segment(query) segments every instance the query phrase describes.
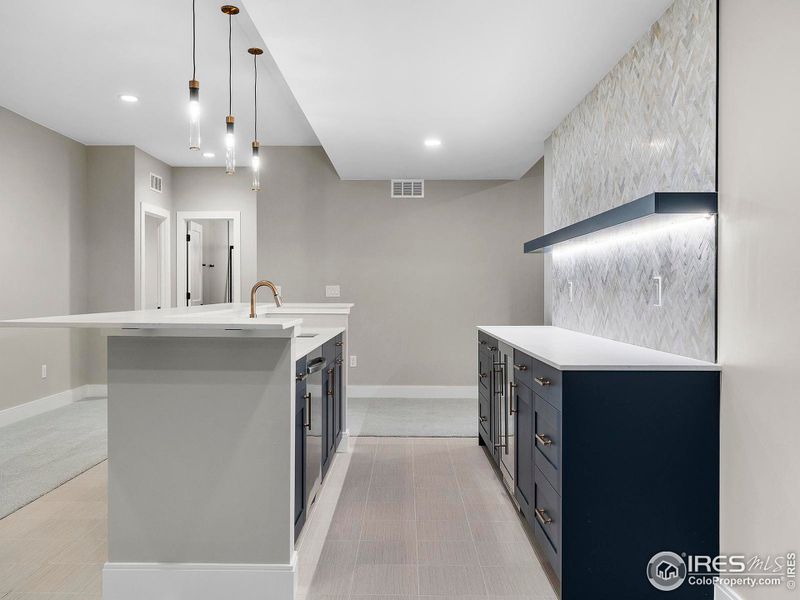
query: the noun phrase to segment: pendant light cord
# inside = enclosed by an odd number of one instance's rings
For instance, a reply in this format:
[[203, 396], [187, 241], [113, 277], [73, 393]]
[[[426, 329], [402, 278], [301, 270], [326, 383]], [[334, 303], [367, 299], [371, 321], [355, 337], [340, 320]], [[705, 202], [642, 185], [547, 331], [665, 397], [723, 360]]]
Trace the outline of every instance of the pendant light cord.
[[192, 0], [192, 54], [193, 72], [192, 79], [196, 81], [196, 21], [195, 0]]
[[258, 139], [258, 114], [257, 91], [257, 83], [258, 79], [257, 64], [257, 55], [253, 53], [254, 67], [254, 140]]
[[229, 68], [229, 110], [228, 115], [232, 114], [232, 15], [229, 14]]

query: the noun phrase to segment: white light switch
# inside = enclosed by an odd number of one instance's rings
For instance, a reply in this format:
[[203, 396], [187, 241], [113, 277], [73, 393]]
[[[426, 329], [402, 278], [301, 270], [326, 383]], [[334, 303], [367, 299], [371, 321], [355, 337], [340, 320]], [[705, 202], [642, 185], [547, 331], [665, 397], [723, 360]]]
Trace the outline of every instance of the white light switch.
[[330, 298], [335, 297], [340, 297], [340, 285], [326, 285], [325, 289], [326, 297]]
[[46, 379], [47, 377], [47, 366], [48, 365], [45, 364], [41, 365], [41, 377], [42, 379]]
[[663, 306], [662, 299], [662, 276], [653, 276], [652, 280], [653, 282], [653, 297], [652, 302], [653, 306], [659, 307]]
[[568, 281], [569, 302], [572, 303], [574, 299], [574, 286], [572, 281]]
[[349, 366], [352, 367], [357, 367], [357, 356], [355, 355], [351, 355], [350, 358]]

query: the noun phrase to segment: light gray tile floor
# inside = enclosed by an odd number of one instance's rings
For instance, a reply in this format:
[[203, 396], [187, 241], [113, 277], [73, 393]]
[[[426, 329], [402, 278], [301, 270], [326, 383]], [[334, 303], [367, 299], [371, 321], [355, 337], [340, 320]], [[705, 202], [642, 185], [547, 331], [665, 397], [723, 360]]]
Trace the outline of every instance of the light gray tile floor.
[[348, 398], [348, 413], [347, 425], [351, 436], [440, 437], [477, 437], [477, 400], [473, 398], [463, 399], [439, 398], [411, 399], [405, 398]]
[[343, 442], [298, 544], [298, 600], [381, 600], [501, 598], [508, 600], [555, 600], [555, 595], [527, 539], [517, 512], [474, 438], [351, 438]]

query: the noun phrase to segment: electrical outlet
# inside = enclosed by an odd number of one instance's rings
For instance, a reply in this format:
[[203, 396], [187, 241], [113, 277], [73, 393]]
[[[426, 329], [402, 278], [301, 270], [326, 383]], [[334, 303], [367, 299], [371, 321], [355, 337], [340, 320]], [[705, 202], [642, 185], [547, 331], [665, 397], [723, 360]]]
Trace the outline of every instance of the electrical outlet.
[[326, 297], [330, 298], [335, 297], [340, 297], [340, 285], [326, 285], [325, 289]]
[[355, 355], [351, 355], [349, 358], [349, 366], [352, 367], [357, 367], [357, 356]]
[[569, 302], [572, 303], [574, 299], [574, 286], [572, 281], [568, 281]]
[[41, 365], [41, 377], [42, 379], [46, 379], [47, 377], [47, 366], [48, 365], [45, 364]]

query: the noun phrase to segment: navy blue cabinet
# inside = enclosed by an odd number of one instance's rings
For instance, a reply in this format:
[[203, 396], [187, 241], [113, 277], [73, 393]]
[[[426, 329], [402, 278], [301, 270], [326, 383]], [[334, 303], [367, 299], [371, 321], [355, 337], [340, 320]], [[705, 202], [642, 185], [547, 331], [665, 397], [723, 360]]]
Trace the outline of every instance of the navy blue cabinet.
[[307, 491], [306, 487], [307, 445], [307, 387], [305, 379], [306, 367], [306, 358], [304, 357], [296, 361], [295, 423], [294, 428], [295, 456], [294, 475], [294, 523], [295, 539], [297, 539], [304, 525], [307, 513]]
[[[660, 599], [664, 594], [651, 585], [645, 574], [649, 560], [661, 551], [716, 556], [719, 550], [719, 372], [709, 371], [561, 371], [523, 353], [515, 352], [512, 400], [516, 430], [514, 495], [540, 559], [563, 600], [581, 600], [597, 596], [599, 589], [613, 598]], [[492, 407], [493, 381], [483, 385], [481, 375], [498, 342], [480, 332], [478, 350], [479, 441], [493, 461], [494, 427], [485, 427], [482, 418]], [[713, 586], [685, 584], [669, 593], [670, 599], [713, 599]]]
[[343, 334], [336, 337], [323, 345], [323, 355], [326, 359], [327, 365], [322, 381], [322, 477], [324, 478], [341, 439], [342, 431], [342, 425], [344, 418], [342, 413], [343, 383], [343, 361], [342, 357], [343, 341]]

